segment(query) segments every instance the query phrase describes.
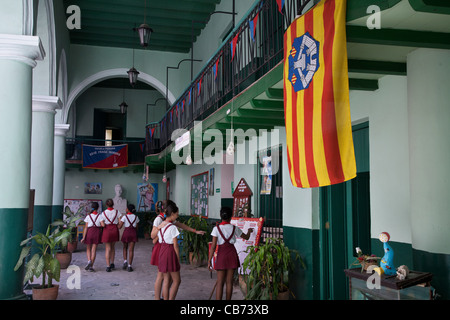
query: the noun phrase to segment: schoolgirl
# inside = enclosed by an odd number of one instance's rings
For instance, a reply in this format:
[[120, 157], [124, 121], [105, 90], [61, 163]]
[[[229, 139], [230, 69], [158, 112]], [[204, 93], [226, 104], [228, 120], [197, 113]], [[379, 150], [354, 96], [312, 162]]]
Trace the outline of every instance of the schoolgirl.
[[[153, 247], [151, 259], [151, 265], [158, 266], [159, 253], [161, 245], [158, 238], [159, 230], [167, 224], [165, 212], [168, 206], [177, 206], [174, 202], [170, 200], [165, 200], [163, 201], [158, 201], [156, 207], [158, 215], [154, 220], [151, 236], [154, 245]], [[155, 283], [155, 299], [160, 300], [162, 284], [164, 279], [164, 274], [158, 271]], [[171, 222], [177, 227], [189, 232], [193, 232], [200, 235], [204, 235], [206, 231], [196, 230], [182, 223], [177, 221]]]
[[220, 209], [220, 214], [222, 222], [213, 228], [211, 235], [212, 235], [212, 242], [208, 260], [208, 269], [212, 269], [211, 265], [211, 261], [217, 245], [218, 246], [217, 255], [214, 268], [217, 272], [216, 300], [222, 300], [224, 286], [226, 283], [226, 299], [231, 301], [233, 286], [233, 278], [235, 270], [239, 267], [240, 263], [236, 249], [234, 245], [236, 241], [236, 237], [241, 237], [247, 241], [254, 230], [250, 227], [245, 235], [242, 230], [230, 223], [232, 216], [232, 209], [228, 207], [224, 207]]
[[[132, 263], [134, 255], [134, 251], [135, 243], [138, 242], [137, 230], [137, 226], [139, 219], [135, 214], [136, 210], [133, 204], [127, 204], [126, 214], [119, 221], [118, 227], [120, 230], [124, 224], [125, 228], [121, 240], [123, 244], [123, 258], [124, 256], [123, 270], [127, 269], [128, 272], [133, 272]], [[128, 254], [128, 260], [127, 257], [127, 252]]]
[[119, 217], [119, 212], [113, 208], [114, 204], [113, 199], [107, 199], [106, 204], [108, 208], [101, 214], [100, 218], [101, 224], [104, 229], [102, 235], [102, 241], [105, 245], [105, 257], [107, 266], [106, 271], [111, 273], [111, 270], [115, 268], [114, 262], [115, 256], [115, 242], [119, 241], [119, 231], [118, 227]]
[[99, 206], [97, 202], [93, 202], [91, 205], [91, 213], [83, 220], [86, 224], [83, 232], [83, 236], [81, 242], [86, 244], [87, 248], [86, 251], [88, 262], [85, 269], [92, 272], [95, 271], [93, 267], [96, 257], [97, 246], [101, 243], [102, 233], [102, 229], [97, 210], [98, 210]]
[[165, 226], [159, 229], [159, 233], [158, 240], [161, 245], [158, 260], [158, 271], [162, 273], [164, 277], [162, 292], [164, 300], [174, 300], [177, 294], [178, 289], [181, 282], [180, 271], [180, 256], [178, 242], [178, 238], [179, 232], [177, 228], [173, 223], [179, 216], [178, 208], [174, 203], [169, 203], [165, 211], [166, 215], [166, 222]]

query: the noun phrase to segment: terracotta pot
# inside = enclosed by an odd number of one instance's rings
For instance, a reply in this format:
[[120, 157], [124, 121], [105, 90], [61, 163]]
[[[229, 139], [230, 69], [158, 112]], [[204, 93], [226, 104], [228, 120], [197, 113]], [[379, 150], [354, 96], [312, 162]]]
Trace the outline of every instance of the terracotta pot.
[[244, 296], [246, 296], [247, 292], [247, 285], [245, 279], [243, 275], [239, 274], [238, 276], [239, 284], [240, 289]]
[[189, 255], [189, 259], [191, 266], [198, 267], [205, 265], [206, 265], [206, 262], [204, 261], [199, 261], [198, 256], [194, 256], [193, 252], [190, 252]]
[[67, 245], [67, 251], [71, 253], [75, 252], [77, 248], [77, 244], [78, 242], [76, 241], [72, 241], [74, 242], [69, 242]]
[[72, 253], [70, 252], [66, 252], [68, 253], [56, 253], [55, 257], [60, 263], [60, 268], [63, 269], [68, 269], [66, 268], [70, 265], [72, 257]]
[[58, 295], [59, 285], [53, 285], [53, 286], [49, 288], [45, 288], [33, 287], [32, 292], [32, 296], [33, 300], [56, 300]]

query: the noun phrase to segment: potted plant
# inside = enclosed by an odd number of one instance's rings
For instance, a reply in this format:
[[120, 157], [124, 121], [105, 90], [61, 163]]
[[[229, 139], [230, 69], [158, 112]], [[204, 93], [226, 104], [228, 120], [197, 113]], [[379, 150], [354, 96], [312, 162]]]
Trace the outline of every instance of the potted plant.
[[[207, 236], [203, 235], [199, 235], [195, 233], [191, 232], [186, 232], [184, 229], [182, 232], [183, 245], [182, 246], [185, 256], [189, 258], [191, 265], [200, 266], [206, 264], [208, 257], [209, 247], [208, 243], [209, 241]], [[204, 231], [208, 234], [210, 234], [210, 229], [208, 225], [207, 220], [200, 216], [194, 215], [189, 218], [185, 223], [188, 226], [196, 230], [200, 230]]]
[[280, 239], [271, 238], [267, 238], [264, 244], [256, 246], [249, 246], [246, 251], [248, 254], [243, 263], [243, 268], [247, 290], [245, 298], [249, 300], [264, 299], [264, 300], [271, 299], [275, 300], [279, 299], [283, 296], [287, 299], [290, 293], [293, 295], [288, 286], [289, 272], [293, 270], [295, 261], [298, 260], [304, 269], [305, 265], [297, 251], [289, 249]]
[[62, 249], [61, 247], [62, 252], [68, 252], [72, 253], [76, 250], [78, 241], [76, 237], [77, 231], [77, 222], [83, 218], [81, 214], [76, 213], [76, 214], [72, 212], [67, 205], [63, 214], [63, 219], [56, 219], [51, 225], [61, 228], [66, 228], [70, 230], [70, 235], [68, 239], [62, 243]]
[[55, 257], [57, 248], [61, 243], [62, 240], [68, 238], [70, 234], [70, 230], [66, 229], [61, 230], [57, 228], [51, 232], [51, 225], [49, 225], [45, 234], [39, 233], [22, 241], [20, 245], [23, 247], [18, 261], [14, 269], [16, 272], [22, 265], [24, 260], [29, 254], [31, 249], [34, 247], [39, 251], [26, 263], [25, 270], [24, 283], [30, 280], [33, 281], [34, 277], [38, 277], [42, 276], [42, 281], [40, 286], [35, 286], [32, 290], [33, 300], [55, 300], [57, 297], [59, 285], [54, 285], [52, 280], [60, 281], [60, 263]]

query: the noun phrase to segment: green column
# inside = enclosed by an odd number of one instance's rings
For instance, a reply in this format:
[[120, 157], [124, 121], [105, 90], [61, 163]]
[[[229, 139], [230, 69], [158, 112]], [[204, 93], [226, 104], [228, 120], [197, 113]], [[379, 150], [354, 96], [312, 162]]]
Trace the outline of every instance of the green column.
[[61, 219], [63, 210], [64, 201], [65, 179], [65, 157], [66, 135], [71, 125], [65, 124], [55, 124], [54, 141], [54, 164], [53, 187], [53, 206], [52, 221], [56, 219]]
[[32, 104], [32, 70], [36, 65], [36, 60], [42, 60], [45, 54], [39, 37], [29, 36], [0, 34], [0, 150], [2, 150], [0, 160], [0, 175], [1, 179], [0, 190], [0, 299], [16, 299], [23, 298], [23, 270], [17, 272], [13, 270], [21, 252], [20, 242], [26, 237], [30, 189], [31, 140]]
[[33, 96], [32, 118], [31, 176], [30, 181], [31, 189], [35, 190], [34, 210], [33, 219], [33, 235], [38, 232], [45, 233], [49, 224], [52, 222], [53, 181], [54, 159], [54, 130], [56, 109], [61, 109], [61, 102], [58, 97], [46, 96]]

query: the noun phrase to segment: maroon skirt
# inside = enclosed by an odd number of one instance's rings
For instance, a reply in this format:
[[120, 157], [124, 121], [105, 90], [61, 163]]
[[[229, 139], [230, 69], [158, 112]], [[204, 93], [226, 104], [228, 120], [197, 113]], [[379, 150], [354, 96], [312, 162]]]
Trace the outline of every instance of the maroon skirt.
[[163, 273], [180, 271], [180, 264], [174, 248], [173, 244], [162, 243], [160, 249], [160, 251], [158, 261], [158, 271]]
[[102, 242], [102, 229], [101, 227], [93, 226], [87, 229], [85, 240], [85, 244], [101, 244]]
[[130, 226], [125, 228], [123, 233], [122, 236], [121, 241], [125, 243], [134, 242], [138, 242], [137, 231], [137, 229], [133, 227]]
[[225, 243], [223, 244], [218, 246], [217, 256], [216, 259], [215, 266], [215, 270], [237, 269], [238, 268], [240, 264], [238, 256], [236, 249], [234, 245], [229, 243]]
[[161, 242], [160, 244], [159, 241], [155, 243], [153, 247], [152, 252], [150, 264], [156, 266], [158, 266], [159, 255], [161, 246]]
[[103, 229], [102, 236], [102, 242], [104, 243], [108, 243], [115, 242], [119, 241], [119, 232], [118, 228], [116, 224], [109, 224]]

